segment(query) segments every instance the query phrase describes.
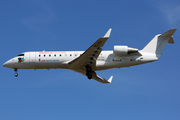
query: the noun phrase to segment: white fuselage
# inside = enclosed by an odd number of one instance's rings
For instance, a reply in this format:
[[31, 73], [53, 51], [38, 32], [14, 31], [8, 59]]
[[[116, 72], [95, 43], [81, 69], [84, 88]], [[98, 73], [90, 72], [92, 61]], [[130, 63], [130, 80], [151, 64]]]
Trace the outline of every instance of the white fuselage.
[[[49, 52], [45, 51], [46, 52], [25, 52], [16, 57], [15, 57], [11, 59], [5, 63], [8, 68], [27, 69], [70, 69], [68, 63], [73, 60], [80, 56], [85, 51], [53, 51]], [[146, 63], [158, 60], [160, 57], [155, 54], [151, 53], [144, 53], [140, 51], [141, 55], [137, 54], [138, 55], [134, 54], [122, 55], [121, 56], [113, 54], [113, 51], [102, 51], [98, 57], [96, 61], [96, 67], [92, 69], [95, 71], [98, 70], [102, 70], [106, 69], [115, 68], [127, 67], [137, 65]]]
[[154, 37], [142, 50], [140, 50], [126, 46], [123, 46], [115, 45], [113, 50], [111, 51], [102, 51], [102, 48], [109, 37], [112, 29], [110, 28], [106, 34], [105, 33], [104, 37], [100, 38], [85, 51], [55, 51], [25, 52], [9, 60], [3, 64], [4, 67], [13, 68], [15, 72], [15, 77], [17, 77], [18, 76], [17, 69], [68, 69], [79, 73], [83, 75], [87, 76], [88, 79], [93, 79], [99, 82], [104, 83], [111, 83], [113, 76], [112, 76], [107, 80], [97, 75], [95, 71], [100, 70], [102, 70], [114, 68], [119, 68], [133, 66], [151, 62], [156, 61], [161, 57], [161, 55], [162, 51], [167, 43], [174, 43], [172, 36], [176, 30], [177, 29], [172, 29], [162, 34], [159, 34]]
[[161, 57], [161, 55], [162, 51], [167, 43], [174, 43], [172, 36], [176, 30], [177, 29], [172, 29], [162, 34], [159, 34], [154, 37], [142, 50], [140, 50], [126, 46], [123, 46], [115, 45], [113, 50], [111, 51], [102, 51], [102, 48], [109, 37], [112, 29], [110, 28], [106, 34], [105, 33], [104, 37], [100, 38], [85, 51], [53, 51], [31, 52], [26, 52], [19, 55], [18, 56], [11, 59], [3, 64], [4, 67], [13, 68], [15, 72], [15, 76], [17, 77], [18, 76], [17, 69], [69, 69], [73, 71], [77, 72], [83, 75], [87, 76], [88, 79], [93, 79], [99, 82], [104, 83], [111, 83], [113, 76], [112, 76], [107, 80], [97, 75], [95, 71], [100, 70], [102, 70], [114, 68], [119, 68], [133, 66], [151, 62], [156, 61]]

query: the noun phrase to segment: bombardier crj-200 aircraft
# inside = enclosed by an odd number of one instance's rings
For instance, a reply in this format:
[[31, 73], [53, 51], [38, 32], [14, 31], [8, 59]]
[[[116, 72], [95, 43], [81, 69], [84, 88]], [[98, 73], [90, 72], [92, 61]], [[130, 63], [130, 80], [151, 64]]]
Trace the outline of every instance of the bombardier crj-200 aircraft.
[[93, 79], [102, 83], [111, 83], [113, 76], [112, 76], [107, 80], [98, 76], [95, 71], [108, 69], [115, 68], [119, 68], [133, 66], [147, 63], [151, 62], [156, 61], [161, 57], [161, 53], [167, 43], [174, 43], [173, 37], [172, 37], [176, 29], [172, 29], [163, 34], [156, 35], [142, 50], [140, 50], [126, 46], [114, 46], [114, 49], [110, 51], [102, 51], [102, 48], [105, 43], [109, 37], [111, 32], [110, 28], [107, 33], [106, 33], [104, 37], [100, 38], [91, 46], [85, 51], [50, 51], [30, 52], [26, 52], [22, 53], [6, 62], [2, 65], [5, 67], [14, 69], [16, 78], [18, 76], [17, 71], [17, 69], [67, 69], [80, 73], [84, 75], [89, 79]]

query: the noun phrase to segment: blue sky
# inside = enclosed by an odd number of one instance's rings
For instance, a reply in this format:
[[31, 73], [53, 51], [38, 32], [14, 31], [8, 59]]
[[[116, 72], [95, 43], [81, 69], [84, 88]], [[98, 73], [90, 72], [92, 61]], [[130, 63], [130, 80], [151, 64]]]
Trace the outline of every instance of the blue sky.
[[114, 45], [127, 45], [130, 47], [141, 49], [157, 34], [161, 34], [173, 28], [179, 28], [174, 35], [175, 44], [168, 44], [165, 48], [162, 56], [160, 60], [152, 63], [128, 68], [106, 70], [97, 72], [101, 77], [108, 78], [112, 75], [114, 76], [113, 80], [111, 84], [102, 84], [93, 80], [89, 80], [80, 74], [67, 70], [57, 69], [59, 70], [18, 70], [19, 76], [15, 79], [13, 69], [4, 68], [2, 65], [0, 68], [1, 73], [0, 82], [0, 119], [5, 120], [72, 120], [90, 120], [94, 119], [115, 120], [170, 120], [180, 120], [180, 79], [179, 70], [180, 66], [178, 53], [180, 45], [180, 36], [179, 32], [180, 22], [180, 1], [176, 0], [167, 1], [159, 0], [128, 0], [124, 1], [116, 0], [69, 0], [63, 1], [55, 0], [51, 1], [47, 0], [15, 1], [11, 1], [0, 0], [0, 34], [1, 45], [0, 43], [1, 56], [0, 63], [2, 64], [9, 59], [23, 52], [30, 51], [72, 51], [85, 50], [106, 33], [109, 28], [113, 28], [111, 36], [103, 47], [104, 50], [112, 50]]

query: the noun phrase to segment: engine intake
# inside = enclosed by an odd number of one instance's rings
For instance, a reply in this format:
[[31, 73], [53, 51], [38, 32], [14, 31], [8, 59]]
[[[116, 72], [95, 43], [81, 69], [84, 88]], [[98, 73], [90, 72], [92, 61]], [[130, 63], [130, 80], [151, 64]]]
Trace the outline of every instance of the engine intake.
[[113, 53], [113, 54], [118, 55], [126, 55], [132, 53], [138, 52], [138, 49], [129, 47], [127, 46], [114, 46]]

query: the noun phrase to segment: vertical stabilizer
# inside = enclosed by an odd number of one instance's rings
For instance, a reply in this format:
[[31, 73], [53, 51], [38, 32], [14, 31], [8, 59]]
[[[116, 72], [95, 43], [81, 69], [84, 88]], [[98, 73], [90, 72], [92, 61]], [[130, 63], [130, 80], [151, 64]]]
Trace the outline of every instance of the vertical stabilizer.
[[162, 51], [167, 43], [174, 43], [173, 37], [172, 37], [174, 33], [177, 29], [172, 29], [162, 34], [158, 35], [155, 36], [142, 50], [143, 52], [147, 52], [152, 53], [161, 54]]

